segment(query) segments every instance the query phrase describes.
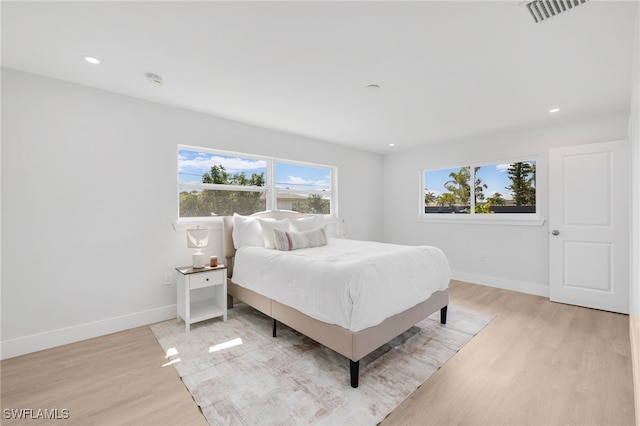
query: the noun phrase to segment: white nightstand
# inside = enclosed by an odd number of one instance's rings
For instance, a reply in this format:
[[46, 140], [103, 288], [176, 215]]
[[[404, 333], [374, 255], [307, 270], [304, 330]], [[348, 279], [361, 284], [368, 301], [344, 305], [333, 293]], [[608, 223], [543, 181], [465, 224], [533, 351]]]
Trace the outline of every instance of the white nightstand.
[[[216, 267], [208, 267], [195, 269], [190, 266], [181, 267], [177, 267], [177, 319], [183, 319], [185, 323], [185, 331], [190, 331], [190, 324], [201, 321], [217, 317], [222, 317], [225, 322], [227, 318], [227, 289], [226, 268], [223, 264]], [[206, 292], [206, 296], [196, 299], [192, 299], [192, 291], [202, 289], [199, 293]]]

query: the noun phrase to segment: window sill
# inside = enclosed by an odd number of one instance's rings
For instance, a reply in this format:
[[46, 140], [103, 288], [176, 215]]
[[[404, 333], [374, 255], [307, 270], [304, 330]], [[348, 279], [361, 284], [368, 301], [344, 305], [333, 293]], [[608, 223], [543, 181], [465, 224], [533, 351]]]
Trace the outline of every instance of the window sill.
[[[184, 231], [199, 226], [203, 228], [218, 229], [222, 229], [222, 216], [213, 216], [209, 218], [181, 218], [172, 223], [173, 229], [176, 231]], [[324, 224], [336, 224], [340, 219], [336, 216], [324, 215]]]
[[486, 215], [476, 214], [472, 215], [466, 214], [436, 214], [428, 216], [419, 216], [417, 222], [434, 223], [447, 223], [451, 224], [455, 223], [466, 224], [493, 225], [528, 226], [542, 226], [546, 220], [537, 215], [517, 215], [517, 217], [500, 215]]

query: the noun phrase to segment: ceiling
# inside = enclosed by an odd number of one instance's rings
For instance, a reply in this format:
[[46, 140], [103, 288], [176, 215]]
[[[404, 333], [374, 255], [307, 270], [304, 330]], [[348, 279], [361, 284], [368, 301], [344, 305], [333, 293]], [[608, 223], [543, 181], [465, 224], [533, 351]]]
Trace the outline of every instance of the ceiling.
[[[369, 1], [146, 2], [54, 2], [2, 2], [2, 65], [20, 70], [374, 152], [385, 153], [481, 134], [577, 119], [630, 109], [631, 73], [636, 2], [591, 1], [542, 23], [535, 23], [526, 8], [517, 1]], [[144, 77], [149, 71], [163, 77], [163, 85], [152, 84]], [[101, 64], [92, 66], [81, 59], [84, 54], [100, 58]], [[372, 83], [381, 86], [377, 91], [366, 90]], [[560, 112], [549, 113], [555, 106]]]

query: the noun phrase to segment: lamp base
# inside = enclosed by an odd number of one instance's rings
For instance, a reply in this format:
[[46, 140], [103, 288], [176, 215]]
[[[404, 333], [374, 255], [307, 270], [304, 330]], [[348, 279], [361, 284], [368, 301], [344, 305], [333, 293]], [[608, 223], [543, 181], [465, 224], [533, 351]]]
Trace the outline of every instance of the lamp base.
[[193, 254], [193, 268], [204, 268], [208, 260], [203, 252], [197, 252]]

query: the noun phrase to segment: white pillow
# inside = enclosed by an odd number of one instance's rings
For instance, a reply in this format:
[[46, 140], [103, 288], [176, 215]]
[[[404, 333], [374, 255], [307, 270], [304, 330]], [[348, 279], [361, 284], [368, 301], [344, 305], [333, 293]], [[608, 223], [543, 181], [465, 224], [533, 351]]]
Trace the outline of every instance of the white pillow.
[[309, 247], [315, 247], [327, 245], [326, 226], [308, 231], [303, 232], [307, 238], [309, 242]]
[[234, 213], [234, 225], [232, 235], [233, 242], [235, 247], [238, 248], [245, 246], [255, 246], [264, 247], [264, 241], [260, 225], [257, 218], [244, 216]]
[[322, 227], [324, 220], [322, 215], [313, 215], [315, 216], [304, 218], [292, 219], [290, 223], [290, 230], [294, 232], [301, 232], [316, 229]]
[[274, 230], [285, 231], [289, 231], [290, 222], [288, 218], [280, 220], [268, 219], [258, 219], [262, 230], [262, 236], [265, 248], [270, 249], [276, 249], [275, 241], [275, 237]]

